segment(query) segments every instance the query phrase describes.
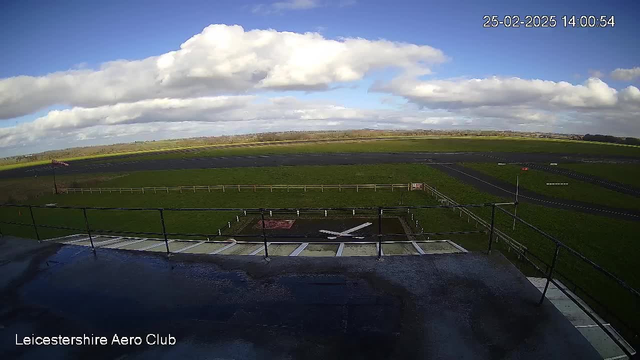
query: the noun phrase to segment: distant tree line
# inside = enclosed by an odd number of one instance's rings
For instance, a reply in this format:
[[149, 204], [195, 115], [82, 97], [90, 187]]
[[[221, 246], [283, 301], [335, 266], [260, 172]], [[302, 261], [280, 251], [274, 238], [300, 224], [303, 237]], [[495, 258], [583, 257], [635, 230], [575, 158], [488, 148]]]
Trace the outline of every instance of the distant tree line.
[[612, 143], [632, 145], [640, 145], [640, 139], [631, 137], [618, 137], [607, 135], [603, 135], [597, 134], [593, 135], [587, 134], [582, 137], [582, 140], [589, 141], [601, 142]]

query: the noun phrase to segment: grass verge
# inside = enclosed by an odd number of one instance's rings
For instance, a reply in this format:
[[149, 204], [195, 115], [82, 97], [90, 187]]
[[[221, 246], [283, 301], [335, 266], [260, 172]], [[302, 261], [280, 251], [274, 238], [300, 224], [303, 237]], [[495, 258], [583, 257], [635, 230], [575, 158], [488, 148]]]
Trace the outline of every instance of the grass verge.
[[[578, 180], [561, 175], [548, 173], [540, 170], [530, 169], [527, 171], [522, 171], [521, 166], [515, 165], [498, 165], [494, 163], [465, 163], [464, 166], [481, 172], [511, 184], [515, 187], [516, 183], [516, 175], [519, 179], [520, 187], [526, 189], [548, 196], [565, 199], [585, 202], [619, 208], [634, 209], [640, 209], [640, 203], [633, 197], [589, 183]], [[548, 183], [566, 183], [570, 184], [566, 186], [553, 186], [545, 185]]]

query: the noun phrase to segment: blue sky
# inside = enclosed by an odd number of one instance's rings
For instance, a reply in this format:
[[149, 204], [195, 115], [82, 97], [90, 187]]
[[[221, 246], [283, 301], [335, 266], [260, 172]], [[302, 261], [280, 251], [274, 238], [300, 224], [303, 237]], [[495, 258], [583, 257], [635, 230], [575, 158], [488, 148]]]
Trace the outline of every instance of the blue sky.
[[[225, 1], [66, 1], [57, 3], [45, 1], [5, 1], [0, 4], [0, 46], [0, 107], [16, 106], [0, 118], [0, 156], [79, 144], [112, 142], [111, 137], [100, 137], [98, 127], [114, 123], [96, 120], [95, 137], [80, 133], [93, 127], [51, 126], [38, 137], [31, 128], [18, 127], [43, 118], [50, 124], [49, 111], [79, 108], [87, 109], [168, 97], [158, 94], [152, 85], [135, 93], [135, 97], [85, 99], [86, 94], [64, 96], [65, 89], [58, 87], [34, 93], [15, 80], [17, 76], [27, 76], [29, 81], [59, 72], [99, 70], [107, 62], [119, 60], [135, 61], [157, 56], [179, 49], [180, 45], [212, 24], [241, 25], [244, 31], [273, 29], [277, 34], [317, 32], [327, 41], [361, 37], [375, 45], [380, 39], [436, 49], [443, 54], [442, 58], [427, 58], [429, 74], [411, 76], [411, 81], [402, 79], [412, 65], [397, 66], [392, 59], [382, 64], [362, 65], [358, 56], [350, 57], [346, 64], [329, 61], [324, 71], [333, 72], [341, 66], [366, 70], [353, 80], [331, 79], [318, 88], [309, 84], [311, 75], [315, 85], [321, 76], [315, 69], [303, 81], [282, 87], [246, 86], [210, 90], [169, 91], [170, 98], [184, 99], [207, 96], [254, 96], [260, 101], [290, 96], [298, 102], [294, 105], [309, 111], [330, 104], [364, 112], [347, 122], [344, 114], [332, 114], [312, 119], [309, 128], [322, 127], [322, 121], [340, 124], [344, 128], [371, 125], [370, 118], [382, 119], [373, 124], [381, 127], [455, 127], [452, 122], [429, 120], [407, 122], [397, 121], [409, 117], [416, 119], [450, 118], [472, 119], [476, 128], [569, 132], [606, 132], [640, 136], [636, 92], [640, 78], [640, 49], [637, 45], [637, 36], [640, 32], [640, 6], [637, 1], [449, 1], [445, 2], [427, 1], [266, 0], [253, 2]], [[615, 15], [615, 27], [592, 29], [565, 28], [560, 24], [554, 29], [484, 29], [482, 15], [556, 15], [559, 23], [561, 15]], [[225, 126], [220, 119], [201, 120], [196, 112], [188, 112], [203, 134], [252, 132], [264, 128], [275, 129], [288, 128], [283, 114], [268, 119], [250, 118], [263, 126], [243, 124], [241, 117]], [[190, 135], [179, 131], [165, 132], [162, 125], [179, 124], [175, 119], [162, 120], [153, 134], [126, 130], [126, 125], [155, 122], [141, 115], [142, 121], [130, 120], [117, 124], [118, 141]], [[482, 90], [494, 90], [505, 97], [496, 103], [482, 97]], [[525, 119], [537, 119], [546, 114], [558, 114], [555, 121], [526, 123]], [[272, 58], [272, 70], [286, 65], [290, 59]], [[479, 95], [470, 103], [458, 95], [459, 90]], [[204, 57], [200, 60], [204, 68], [218, 65]], [[437, 86], [437, 94], [425, 94], [423, 89]], [[464, 82], [469, 79], [483, 79], [482, 85]], [[247, 55], [259, 51], [247, 43]], [[514, 92], [523, 92], [513, 100], [505, 96]], [[61, 143], [50, 139], [62, 136], [69, 139]], [[552, 82], [548, 84], [532, 83], [533, 79]], [[510, 78], [523, 80], [509, 83], [501, 80]], [[507, 119], [509, 112], [522, 115]], [[405, 61], [416, 60], [408, 52]], [[576, 87], [568, 88], [560, 82], [568, 82]], [[599, 79], [586, 84], [590, 77]], [[570, 122], [559, 121], [569, 116]]]

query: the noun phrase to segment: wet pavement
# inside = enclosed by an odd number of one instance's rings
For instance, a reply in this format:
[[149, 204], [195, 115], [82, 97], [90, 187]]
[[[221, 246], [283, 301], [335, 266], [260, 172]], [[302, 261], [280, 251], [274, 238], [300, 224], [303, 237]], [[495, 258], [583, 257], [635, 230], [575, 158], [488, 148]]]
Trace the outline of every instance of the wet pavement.
[[[5, 237], [0, 240], [0, 359], [23, 359], [165, 359], [210, 358], [233, 359], [442, 359], [462, 358], [477, 359], [517, 358], [522, 359], [598, 359], [598, 354], [564, 316], [548, 302], [538, 307], [539, 292], [515, 267], [499, 254], [488, 255], [474, 253], [387, 257], [380, 261], [374, 257], [330, 258], [275, 257], [269, 262], [260, 257], [216, 256], [177, 254], [168, 257], [162, 254], [99, 248], [95, 255], [86, 247], [51, 243], [41, 244], [28, 240]], [[16, 336], [24, 337], [32, 334], [39, 336], [105, 336], [111, 341], [114, 335], [143, 337], [142, 346], [15, 346]], [[146, 334], [159, 334], [161, 339], [176, 338], [176, 345], [144, 345]]]

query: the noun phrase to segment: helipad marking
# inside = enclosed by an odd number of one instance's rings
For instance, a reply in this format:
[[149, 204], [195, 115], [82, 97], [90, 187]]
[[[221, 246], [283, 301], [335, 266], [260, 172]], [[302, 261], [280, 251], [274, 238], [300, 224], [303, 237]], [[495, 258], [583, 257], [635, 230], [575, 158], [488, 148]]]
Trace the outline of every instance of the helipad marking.
[[357, 239], [364, 239], [364, 237], [359, 236], [355, 236], [350, 233], [352, 233], [356, 231], [369, 226], [373, 224], [369, 222], [367, 222], [350, 229], [348, 229], [342, 232], [337, 232], [326, 230], [319, 230], [319, 233], [320, 232], [332, 235], [337, 235], [335, 236], [330, 236], [326, 238], [333, 240], [339, 237], [353, 237]]

